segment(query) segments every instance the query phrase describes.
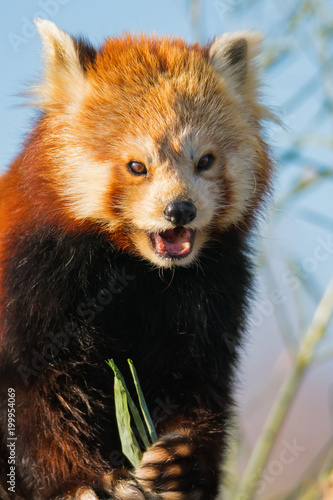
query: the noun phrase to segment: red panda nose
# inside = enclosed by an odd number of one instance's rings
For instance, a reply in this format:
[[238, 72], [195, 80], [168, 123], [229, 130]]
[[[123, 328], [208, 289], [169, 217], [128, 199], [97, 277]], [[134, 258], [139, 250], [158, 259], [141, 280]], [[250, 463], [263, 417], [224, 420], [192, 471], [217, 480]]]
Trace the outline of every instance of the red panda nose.
[[196, 207], [192, 203], [185, 201], [180, 201], [174, 200], [167, 205], [164, 210], [163, 214], [166, 220], [170, 221], [173, 225], [178, 226], [182, 226], [191, 222], [196, 216]]

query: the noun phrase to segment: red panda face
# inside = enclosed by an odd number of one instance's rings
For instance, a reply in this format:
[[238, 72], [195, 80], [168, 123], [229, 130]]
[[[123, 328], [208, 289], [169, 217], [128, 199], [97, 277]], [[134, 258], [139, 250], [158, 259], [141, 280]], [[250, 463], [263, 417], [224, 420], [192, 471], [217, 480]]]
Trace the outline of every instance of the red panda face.
[[[123, 37], [108, 41], [83, 69], [73, 39], [45, 20], [39, 26], [46, 48], [47, 61], [46, 82], [39, 90], [41, 104], [46, 110], [45, 127], [49, 131], [48, 150], [51, 177], [67, 214], [78, 221], [92, 221], [108, 232], [115, 246], [140, 256], [159, 267], [186, 266], [192, 264], [216, 234], [233, 225], [246, 226], [250, 224], [258, 204], [267, 188], [271, 170], [265, 147], [260, 135], [259, 120], [265, 116], [265, 110], [256, 101], [255, 77], [249, 62], [252, 40], [250, 34], [219, 38], [209, 47], [187, 46], [180, 40]], [[64, 75], [53, 68], [60, 64]], [[68, 54], [68, 61], [64, 60], [64, 53]], [[56, 54], [61, 48], [61, 58]]]

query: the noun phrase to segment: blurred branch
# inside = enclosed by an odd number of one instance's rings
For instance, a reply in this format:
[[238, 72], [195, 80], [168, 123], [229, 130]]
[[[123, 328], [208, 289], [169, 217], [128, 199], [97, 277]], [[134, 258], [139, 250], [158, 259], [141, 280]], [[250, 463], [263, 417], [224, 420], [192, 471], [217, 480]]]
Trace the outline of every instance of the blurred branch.
[[323, 363], [329, 360], [333, 359], [333, 348], [329, 349], [325, 349], [325, 351], [321, 353], [318, 353], [315, 358], [314, 363], [319, 364]]
[[325, 178], [333, 178], [333, 169], [323, 167], [321, 170], [308, 168], [307, 175], [303, 175], [289, 192], [277, 202], [276, 207], [278, 211], [292, 201], [306, 190], [315, 187], [317, 183]]
[[310, 16], [314, 14], [316, 10], [314, 2], [310, 0], [305, 0], [307, 1], [302, 0], [297, 4], [297, 8], [294, 9], [294, 13], [290, 16], [289, 23], [285, 31], [293, 33], [296, 30], [300, 23], [304, 21], [305, 18]]
[[268, 48], [264, 53], [263, 56], [263, 64], [266, 69], [271, 69], [273, 68], [284, 61], [286, 56], [289, 54], [290, 50], [289, 46], [286, 44], [282, 47], [277, 48], [276, 46]]
[[329, 217], [310, 209], [300, 209], [302, 210], [297, 210], [297, 213], [299, 217], [313, 224], [317, 227], [320, 226], [326, 229], [331, 232], [333, 232], [333, 217]]
[[[292, 360], [294, 359], [295, 348], [297, 344], [297, 339], [293, 333], [292, 322], [289, 317], [288, 310], [286, 304], [280, 304], [279, 307], [281, 309], [279, 313], [277, 313], [277, 307], [274, 305], [275, 316], [280, 332], [285, 344], [288, 353]], [[264, 270], [266, 272], [271, 289], [279, 289], [278, 283], [276, 281], [272, 267], [268, 258]]]
[[294, 146], [298, 147], [301, 146], [307, 146], [311, 145], [323, 147], [332, 148], [333, 146], [333, 138], [327, 136], [311, 134], [303, 134], [303, 135], [297, 138], [294, 143]]
[[320, 298], [322, 293], [321, 287], [316, 283], [315, 278], [308, 275], [305, 277], [302, 271], [302, 265], [299, 259], [297, 257], [289, 259], [288, 264], [289, 268], [292, 272], [299, 280], [303, 287], [308, 293], [309, 296], [317, 302]]
[[195, 41], [199, 42], [203, 42], [202, 15], [202, 0], [188, 0], [189, 12], [191, 25]]
[[302, 104], [308, 99], [312, 92], [317, 89], [320, 82], [318, 76], [316, 76], [305, 82], [305, 84], [299, 89], [297, 91], [294, 95], [285, 102], [283, 106], [287, 114], [289, 114]]
[[284, 383], [266, 421], [262, 433], [257, 441], [254, 449], [249, 461], [239, 488], [235, 496], [235, 500], [251, 500], [255, 491], [257, 483], [272, 449], [273, 445], [293, 399], [297, 391], [305, 371], [311, 364], [314, 354], [315, 347], [322, 338], [326, 331], [333, 308], [333, 278], [327, 288], [320, 302], [314, 315], [313, 320], [306, 333], [302, 341], [298, 352], [295, 358], [295, 363], [291, 373]]

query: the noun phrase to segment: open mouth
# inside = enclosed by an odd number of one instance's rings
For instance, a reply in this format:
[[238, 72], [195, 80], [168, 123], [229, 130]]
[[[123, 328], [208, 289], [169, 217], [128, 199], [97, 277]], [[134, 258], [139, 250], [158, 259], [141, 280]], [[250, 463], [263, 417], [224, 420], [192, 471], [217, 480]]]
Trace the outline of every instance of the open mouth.
[[173, 229], [169, 229], [160, 233], [154, 233], [150, 235], [151, 242], [156, 253], [160, 256], [166, 258], [178, 259], [183, 258], [189, 255], [193, 249], [194, 235], [194, 230], [180, 226]]

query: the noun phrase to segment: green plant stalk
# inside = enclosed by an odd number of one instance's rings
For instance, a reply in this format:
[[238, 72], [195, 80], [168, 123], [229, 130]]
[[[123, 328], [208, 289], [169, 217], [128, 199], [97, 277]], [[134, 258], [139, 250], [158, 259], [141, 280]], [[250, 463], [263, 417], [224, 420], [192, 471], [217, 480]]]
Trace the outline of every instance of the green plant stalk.
[[312, 322], [303, 339], [295, 359], [295, 363], [291, 373], [282, 386], [275, 402], [269, 414], [261, 434], [258, 439], [249, 461], [238, 490], [234, 500], [251, 500], [255, 491], [257, 483], [271, 451], [279, 431], [282, 425], [291, 403], [297, 391], [305, 371], [311, 364], [314, 354], [314, 349], [323, 336], [327, 328], [329, 320], [333, 310], [333, 278], [327, 288], [315, 312]]
[[124, 380], [119, 370], [113, 360], [111, 359], [106, 361], [106, 362], [112, 369], [114, 373], [114, 385], [115, 407], [117, 424], [123, 453], [135, 468], [139, 465], [142, 455], [140, 448], [131, 427], [131, 419], [129, 409], [130, 406], [129, 401], [130, 397]]
[[157, 436], [154, 425], [149, 412], [138, 378], [137, 373], [132, 360], [128, 358], [127, 362], [128, 361], [134, 382], [138, 397], [142, 413], [149, 433], [152, 443], [155, 443], [157, 440]]
[[146, 450], [150, 447], [151, 443], [149, 441], [144, 424], [140, 416], [140, 415], [139, 411], [130, 395], [128, 395], [128, 406], [133, 417], [136, 428], [138, 431], [142, 440], [145, 450]]
[[128, 406], [133, 418], [137, 429], [143, 442], [146, 451], [150, 447], [150, 443], [145, 429], [144, 424], [140, 416], [139, 410], [137, 408], [127, 388], [124, 378], [112, 359], [105, 362], [113, 369], [116, 378], [117, 376], [121, 382], [121, 383], [124, 388], [126, 394]]

